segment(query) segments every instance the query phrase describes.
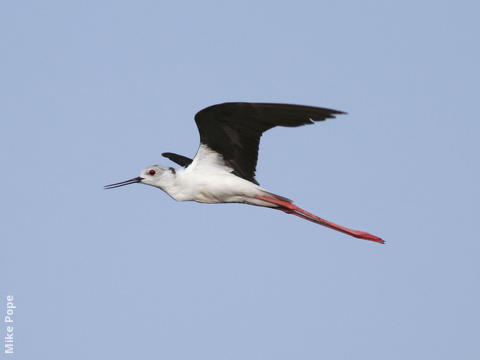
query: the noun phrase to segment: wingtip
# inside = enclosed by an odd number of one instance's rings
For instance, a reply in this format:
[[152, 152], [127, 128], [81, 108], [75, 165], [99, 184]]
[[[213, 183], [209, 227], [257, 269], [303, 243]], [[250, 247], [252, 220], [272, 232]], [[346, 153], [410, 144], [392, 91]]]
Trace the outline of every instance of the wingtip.
[[330, 112], [331, 113], [327, 115], [325, 119], [333, 119], [337, 117], [339, 115], [348, 115], [348, 112], [339, 110], [332, 109], [328, 109]]
[[333, 114], [336, 115], [348, 115], [348, 112], [339, 110], [334, 110]]

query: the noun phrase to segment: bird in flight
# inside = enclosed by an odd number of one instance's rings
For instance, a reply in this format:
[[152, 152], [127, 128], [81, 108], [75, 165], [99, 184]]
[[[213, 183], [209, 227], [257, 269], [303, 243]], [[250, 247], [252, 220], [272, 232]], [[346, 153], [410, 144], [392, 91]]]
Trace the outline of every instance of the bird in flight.
[[182, 166], [180, 169], [155, 165], [145, 168], [138, 177], [125, 181], [105, 186], [106, 190], [130, 184], [141, 183], [159, 188], [178, 201], [194, 201], [202, 203], [242, 203], [276, 209], [355, 237], [380, 243], [385, 243], [382, 239], [366, 232], [351, 229], [338, 225], [312, 214], [293, 204], [292, 200], [269, 192], [260, 186], [255, 177], [260, 139], [264, 132], [276, 126], [295, 127], [311, 124], [346, 113], [332, 109], [299, 105], [270, 103], [229, 102], [210, 106], [201, 110], [194, 116], [200, 135], [200, 145], [194, 159], [168, 152], [161, 155]]

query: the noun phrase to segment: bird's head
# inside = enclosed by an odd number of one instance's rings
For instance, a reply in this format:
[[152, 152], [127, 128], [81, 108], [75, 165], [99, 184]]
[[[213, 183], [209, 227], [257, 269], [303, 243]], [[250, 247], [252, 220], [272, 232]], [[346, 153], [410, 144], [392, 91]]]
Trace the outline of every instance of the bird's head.
[[110, 189], [126, 185], [137, 183], [141, 183], [152, 186], [159, 187], [165, 182], [165, 178], [171, 174], [171, 171], [167, 168], [157, 165], [152, 165], [142, 170], [140, 176], [125, 181], [104, 186], [105, 189]]

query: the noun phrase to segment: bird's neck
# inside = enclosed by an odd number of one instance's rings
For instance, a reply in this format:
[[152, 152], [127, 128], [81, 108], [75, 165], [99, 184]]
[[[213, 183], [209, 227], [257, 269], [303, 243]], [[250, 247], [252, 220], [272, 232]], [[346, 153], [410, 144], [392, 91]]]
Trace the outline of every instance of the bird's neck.
[[162, 176], [152, 185], [162, 190], [175, 199], [175, 195], [178, 191], [177, 171], [171, 168], [170, 168], [162, 174]]

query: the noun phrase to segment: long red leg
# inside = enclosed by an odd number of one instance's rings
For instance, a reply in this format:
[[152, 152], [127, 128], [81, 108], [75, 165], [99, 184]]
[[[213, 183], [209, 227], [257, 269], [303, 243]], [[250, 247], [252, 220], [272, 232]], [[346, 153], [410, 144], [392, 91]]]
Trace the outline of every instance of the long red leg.
[[293, 204], [289, 202], [265, 196], [257, 196], [257, 199], [261, 200], [278, 205], [279, 207], [278, 209], [287, 213], [292, 214], [315, 223], [319, 224], [355, 237], [380, 243], [384, 244], [384, 240], [374, 235], [370, 234], [366, 232], [355, 230], [344, 227], [323, 219], [304, 210]]

